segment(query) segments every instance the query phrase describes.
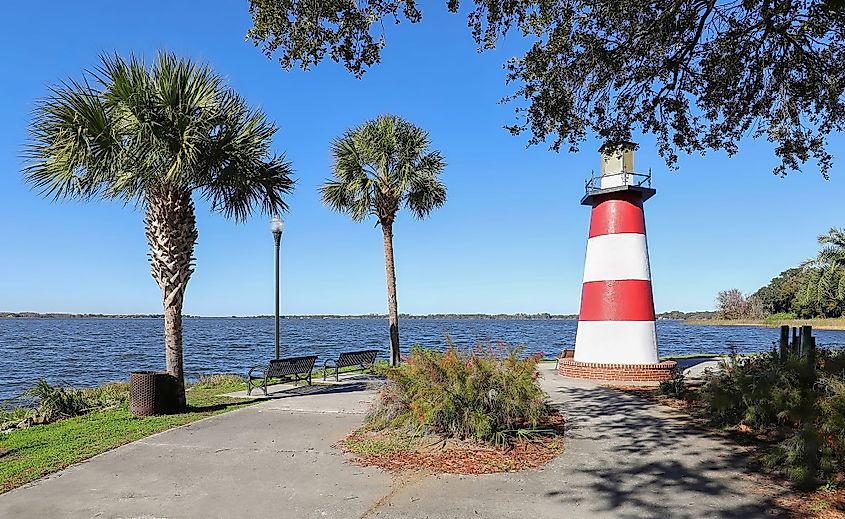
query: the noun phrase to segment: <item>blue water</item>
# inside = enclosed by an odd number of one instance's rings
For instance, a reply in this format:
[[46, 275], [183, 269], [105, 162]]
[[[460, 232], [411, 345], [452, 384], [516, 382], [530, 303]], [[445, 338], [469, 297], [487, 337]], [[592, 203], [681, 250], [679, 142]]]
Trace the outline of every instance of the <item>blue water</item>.
[[[108, 381], [126, 379], [131, 370], [164, 369], [162, 322], [156, 319], [0, 319], [0, 401], [18, 395], [41, 376], [52, 383], [89, 386]], [[205, 373], [242, 372], [273, 357], [273, 319], [203, 318], [184, 320], [185, 369], [189, 379]], [[400, 326], [402, 347], [406, 351], [413, 344], [442, 348], [446, 332], [459, 345], [470, 346], [487, 339], [525, 345], [527, 353], [543, 352], [548, 359], [574, 344], [576, 321], [556, 320], [402, 320]], [[375, 347], [386, 352], [389, 344], [386, 320], [376, 319], [282, 319], [282, 355], [318, 354], [318, 364], [341, 351]], [[741, 352], [757, 352], [770, 349], [779, 332], [775, 329], [748, 327], [723, 327], [690, 325], [675, 321], [659, 321], [657, 325], [660, 355], [727, 352], [732, 344]], [[820, 345], [845, 345], [845, 331], [814, 331]]]

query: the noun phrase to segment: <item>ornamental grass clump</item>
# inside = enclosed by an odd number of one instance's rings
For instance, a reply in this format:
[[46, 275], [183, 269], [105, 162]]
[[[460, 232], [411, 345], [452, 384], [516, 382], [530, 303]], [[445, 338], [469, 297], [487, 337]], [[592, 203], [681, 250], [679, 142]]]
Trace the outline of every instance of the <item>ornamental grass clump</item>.
[[37, 403], [33, 413], [33, 418], [36, 423], [49, 423], [62, 419], [82, 415], [94, 411], [118, 407], [128, 403], [129, 389], [127, 382], [112, 382], [97, 387], [80, 389], [49, 384], [45, 379], [39, 379], [33, 387], [26, 391], [25, 396], [34, 399]]
[[8, 403], [18, 402], [19, 406], [8, 409], [0, 409], [0, 431], [13, 430], [39, 424], [46, 424], [96, 411], [116, 408], [127, 405], [129, 398], [129, 385], [125, 382], [111, 382], [96, 387], [80, 389], [68, 386], [52, 385], [40, 378], [32, 387]]
[[374, 408], [368, 416], [367, 427], [372, 430], [401, 429], [417, 434], [437, 434], [448, 438], [471, 439], [497, 444], [507, 443], [508, 439], [527, 429], [536, 428], [549, 413], [546, 396], [537, 383], [540, 356], [520, 357], [523, 349], [486, 345], [467, 351], [459, 349], [449, 339], [444, 352], [416, 347], [400, 366], [382, 369], [387, 379]]

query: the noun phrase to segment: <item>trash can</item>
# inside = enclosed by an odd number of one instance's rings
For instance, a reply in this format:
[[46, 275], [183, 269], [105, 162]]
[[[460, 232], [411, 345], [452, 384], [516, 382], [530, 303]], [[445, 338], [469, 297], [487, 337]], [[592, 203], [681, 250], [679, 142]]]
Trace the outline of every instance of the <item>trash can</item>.
[[129, 408], [131, 413], [136, 416], [147, 416], [167, 414], [173, 413], [177, 407], [175, 395], [176, 381], [174, 377], [166, 372], [139, 371], [130, 373], [130, 399]]

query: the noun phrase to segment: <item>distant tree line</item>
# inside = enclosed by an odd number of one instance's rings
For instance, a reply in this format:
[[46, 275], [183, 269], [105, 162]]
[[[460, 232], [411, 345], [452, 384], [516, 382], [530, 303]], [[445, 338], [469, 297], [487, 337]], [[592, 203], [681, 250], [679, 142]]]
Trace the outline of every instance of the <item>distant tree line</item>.
[[737, 288], [720, 292], [717, 297], [717, 311], [722, 319], [757, 319], [775, 315], [785, 318], [841, 317], [845, 311], [845, 229], [832, 228], [827, 233], [819, 236], [818, 241], [821, 248], [816, 257], [806, 261], [796, 267], [783, 271], [766, 285], [749, 296], [744, 296]]

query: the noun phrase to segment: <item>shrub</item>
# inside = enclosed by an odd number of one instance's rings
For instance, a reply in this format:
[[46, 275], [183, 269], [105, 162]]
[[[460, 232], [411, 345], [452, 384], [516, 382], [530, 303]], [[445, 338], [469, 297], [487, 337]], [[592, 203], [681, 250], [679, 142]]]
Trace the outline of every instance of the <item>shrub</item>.
[[710, 374], [699, 394], [708, 410], [708, 417], [715, 423], [721, 425], [735, 425], [740, 423], [761, 427], [780, 423], [784, 411], [792, 410], [800, 398], [799, 383], [799, 372], [804, 372], [805, 368], [801, 360], [793, 357], [783, 363], [775, 352], [753, 357], [740, 357], [733, 353], [721, 362], [718, 370]]
[[844, 468], [845, 460], [845, 353], [819, 350], [814, 366], [806, 356], [789, 355], [783, 360], [776, 352], [745, 358], [733, 354], [723, 361], [718, 371], [711, 373], [699, 393], [705, 414], [715, 423], [726, 426], [745, 425], [771, 430], [779, 442], [766, 456], [766, 464], [783, 472], [796, 484], [803, 487], [812, 486], [820, 477], [828, 477]]
[[502, 444], [507, 436], [524, 427], [536, 427], [548, 412], [545, 395], [536, 382], [538, 376], [537, 365], [542, 356], [520, 358], [521, 348], [510, 348], [503, 344], [497, 348], [486, 345], [467, 351], [459, 350], [447, 337], [447, 349], [443, 352], [415, 347], [401, 366], [381, 369], [388, 379], [367, 421], [368, 427], [377, 430], [389, 428], [402, 428], [418, 433], [437, 433], [447, 437], [468, 438]]
[[672, 378], [668, 380], [660, 382], [658, 389], [658, 394], [679, 398], [683, 398], [687, 393], [687, 389], [685, 377], [683, 370], [677, 369], [673, 374]]

